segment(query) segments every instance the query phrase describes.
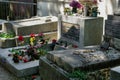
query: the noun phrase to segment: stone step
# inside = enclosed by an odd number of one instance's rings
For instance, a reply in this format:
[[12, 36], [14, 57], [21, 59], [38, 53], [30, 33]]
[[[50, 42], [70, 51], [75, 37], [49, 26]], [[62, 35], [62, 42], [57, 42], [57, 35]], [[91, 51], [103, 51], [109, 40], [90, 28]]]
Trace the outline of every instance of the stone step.
[[120, 21], [120, 16], [114, 15], [108, 15], [108, 20], [116, 20]]

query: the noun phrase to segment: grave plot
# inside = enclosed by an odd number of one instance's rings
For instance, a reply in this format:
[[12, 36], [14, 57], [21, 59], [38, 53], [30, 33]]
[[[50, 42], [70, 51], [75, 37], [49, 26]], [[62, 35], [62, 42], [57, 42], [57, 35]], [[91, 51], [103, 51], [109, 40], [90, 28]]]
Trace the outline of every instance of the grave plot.
[[[120, 50], [120, 10], [119, 12], [120, 8], [119, 10], [120, 6], [119, 8], [120, 2], [120, 0], [118, 0], [118, 4], [116, 5], [118, 5], [118, 9], [116, 9], [116, 12], [115, 10], [114, 15], [108, 15], [108, 18], [105, 22], [105, 40], [104, 38], [105, 42], [109, 42], [109, 44], [113, 47], [118, 50]], [[120, 66], [119, 65], [116, 67], [111, 68], [111, 80], [120, 80]]]
[[[91, 72], [96, 71], [98, 70], [107, 68], [119, 65], [120, 63], [120, 52], [112, 48], [108, 48], [110, 49], [106, 51], [102, 51], [97, 47], [95, 47], [93, 48], [80, 49], [74, 50], [67, 50], [57, 51], [53, 51], [49, 52], [45, 58], [40, 58], [40, 63], [39, 61], [40, 67], [39, 71], [41, 78], [44, 80], [48, 80], [44, 77], [49, 77], [49, 80], [51, 77], [51, 80], [56, 80], [54, 79], [60, 76], [65, 77], [63, 78], [68, 78], [64, 80], [71, 80], [67, 75], [67, 73], [69, 73], [73, 72], [77, 70], [81, 70], [87, 72]], [[48, 71], [48, 72], [44, 72], [44, 70]], [[47, 75], [47, 73], [51, 74], [49, 75]], [[44, 73], [40, 72], [43, 71]], [[52, 70], [53, 72], [53, 73], [51, 72]], [[53, 75], [54, 73], [54, 77]]]
[[[51, 46], [49, 46], [53, 44], [53, 41], [51, 44], [47, 42], [49, 42], [49, 39], [46, 39], [45, 35], [42, 33], [40, 33], [39, 36], [38, 40], [35, 36], [35, 34], [31, 34], [29, 39], [28, 40], [29, 44], [28, 42], [29, 45], [16, 47], [11, 48], [3, 49], [4, 50], [0, 55], [0, 61], [3, 66], [11, 72], [18, 77], [21, 77], [34, 74], [38, 72], [39, 60], [38, 60], [40, 56], [45, 56], [43, 55], [47, 54], [47, 52], [51, 50]], [[20, 45], [24, 44], [24, 38], [21, 36], [19, 36], [19, 43], [17, 44], [22, 44]]]
[[38, 72], [38, 68], [39, 62], [38, 60], [31, 61], [26, 63], [23, 62], [19, 63], [14, 63], [13, 59], [12, 61], [12, 55], [11, 57], [7, 55], [11, 54], [12, 53], [8, 51], [13, 48], [8, 48], [10, 49], [4, 49], [4, 53], [3, 51], [0, 55], [0, 59], [1, 63], [4, 67], [5, 68], [11, 72], [18, 77], [21, 77], [34, 74]]
[[[46, 33], [44, 34], [52, 40], [53, 39], [57, 39], [57, 17], [51, 16], [53, 17], [46, 16], [48, 17], [39, 17], [28, 19], [21, 20], [15, 21], [5, 22], [1, 24], [3, 24], [2, 27], [2, 33], [8, 34], [13, 33], [12, 35], [15, 35], [12, 37], [8, 37], [0, 36], [0, 47], [4, 48], [8, 48], [18, 46], [17, 43], [18, 40], [17, 40], [19, 36], [24, 36], [24, 38], [29, 38], [29, 35], [32, 33], [36, 34], [36, 38], [37, 36], [37, 34], [41, 33], [39, 32]], [[11, 44], [8, 44], [9, 43]]]

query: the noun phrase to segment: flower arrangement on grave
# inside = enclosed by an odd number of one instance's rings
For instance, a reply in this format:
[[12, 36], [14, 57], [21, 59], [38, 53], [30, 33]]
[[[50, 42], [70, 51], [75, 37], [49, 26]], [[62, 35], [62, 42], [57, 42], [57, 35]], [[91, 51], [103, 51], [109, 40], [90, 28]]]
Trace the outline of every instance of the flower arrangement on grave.
[[[97, 6], [98, 2], [103, 2], [100, 0], [79, 0], [83, 5], [84, 6], [83, 10], [84, 14], [84, 16], [93, 16], [94, 13], [95, 15], [95, 11], [93, 11], [93, 8], [96, 8], [98, 10], [98, 8], [97, 7], [99, 6]], [[97, 12], [98, 15], [98, 11]]]
[[77, 13], [77, 8], [82, 8], [83, 7], [81, 3], [79, 1], [73, 0], [72, 0], [69, 5], [72, 7], [72, 11], [73, 13]]
[[93, 17], [97, 17], [97, 14], [100, 14], [100, 12], [98, 12], [98, 7], [93, 7], [91, 13], [92, 18]]
[[34, 46], [35, 44], [35, 35], [36, 34], [32, 33], [30, 35], [30, 45]]
[[[45, 39], [44, 34], [42, 33], [38, 34], [38, 38], [39, 36], [38, 40], [36, 40], [35, 35], [33, 32], [31, 35], [30, 33], [29, 44], [30, 45], [28, 45], [23, 48], [21, 48], [9, 50], [9, 52], [10, 52], [12, 53], [7, 56], [12, 56], [12, 61], [13, 59], [14, 63], [24, 62], [24, 63], [35, 60], [38, 60], [40, 56], [42, 56], [46, 54], [47, 54], [47, 50], [48, 52], [47, 47], [49, 39]], [[23, 36], [19, 36], [18, 39], [21, 43], [25, 41], [24, 40]]]
[[65, 8], [64, 9], [64, 14], [67, 15], [71, 15], [71, 9], [67, 7]]

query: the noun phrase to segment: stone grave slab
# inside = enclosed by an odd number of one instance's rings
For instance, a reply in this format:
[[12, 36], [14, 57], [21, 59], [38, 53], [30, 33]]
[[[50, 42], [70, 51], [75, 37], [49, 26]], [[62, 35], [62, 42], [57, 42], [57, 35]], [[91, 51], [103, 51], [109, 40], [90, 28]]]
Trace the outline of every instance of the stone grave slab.
[[15, 34], [18, 35], [28, 35], [32, 33], [36, 33], [35, 34], [42, 32], [50, 32], [57, 31], [57, 17], [51, 16], [53, 17], [46, 16], [48, 17], [41, 17], [33, 18], [32, 20], [32, 18], [28, 20], [29, 19], [24, 20], [16, 21], [10, 23], [12, 24], [15, 31]]
[[[82, 80], [79, 78], [75, 78], [68, 76], [69, 74], [69, 72], [68, 72], [57, 65], [53, 62], [49, 60], [45, 57], [40, 57], [39, 66], [39, 71], [41, 79], [42, 80]], [[109, 77], [110, 73], [109, 75], [110, 69], [108, 68], [104, 68], [106, 69], [102, 69], [87, 73], [86, 76], [87, 76], [87, 80], [92, 80], [90, 79], [99, 80], [105, 79], [103, 80], [109, 80]]]
[[120, 80], [120, 66], [116, 67], [115, 67], [111, 69], [111, 80]]
[[112, 15], [108, 15], [108, 20], [120, 20], [120, 16]]
[[[120, 64], [120, 52], [112, 48], [110, 48], [110, 50], [104, 52], [99, 50], [99, 47], [98, 49], [96, 48], [97, 49], [93, 48], [88, 48], [86, 49], [82, 49], [70, 50], [56, 51], [52, 51], [47, 54], [47, 59], [53, 62], [57, 65], [64, 69], [65, 70], [69, 72], [71, 72], [75, 70], [76, 69], [92, 70], [100, 69], [103, 68], [110, 67]], [[112, 64], [113, 62], [114, 64], [114, 65]]]
[[[12, 57], [11, 57], [7, 55], [11, 53], [7, 50], [10, 50], [12, 48], [8, 48], [0, 51], [3, 51], [1, 52], [0, 53], [0, 64], [4, 65], [2, 66], [4, 67], [16, 76], [19, 77], [21, 77], [34, 74], [38, 72], [39, 60], [36, 60], [25, 63], [21, 62], [22, 63], [15, 63], [12, 61]], [[14, 50], [16, 48], [17, 50], [18, 47], [15, 47]], [[23, 48], [21, 47], [19, 47], [19, 48]]]

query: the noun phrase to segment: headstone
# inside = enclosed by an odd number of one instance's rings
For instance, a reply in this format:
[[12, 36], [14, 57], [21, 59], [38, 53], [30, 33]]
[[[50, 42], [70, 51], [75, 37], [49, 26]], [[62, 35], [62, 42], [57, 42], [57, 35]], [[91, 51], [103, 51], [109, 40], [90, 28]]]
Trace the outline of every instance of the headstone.
[[102, 40], [103, 30], [103, 18], [101, 17], [85, 17], [71, 16], [59, 15], [58, 24], [59, 24], [58, 27], [58, 32], [60, 41], [66, 41], [71, 44], [76, 45], [80, 48], [85, 47], [83, 46], [98, 45], [100, 44]]
[[[120, 21], [118, 20], [106, 20], [105, 25], [105, 35], [117, 38], [120, 38], [120, 26], [119, 28], [120, 24]], [[118, 17], [119, 19], [119, 16]]]

